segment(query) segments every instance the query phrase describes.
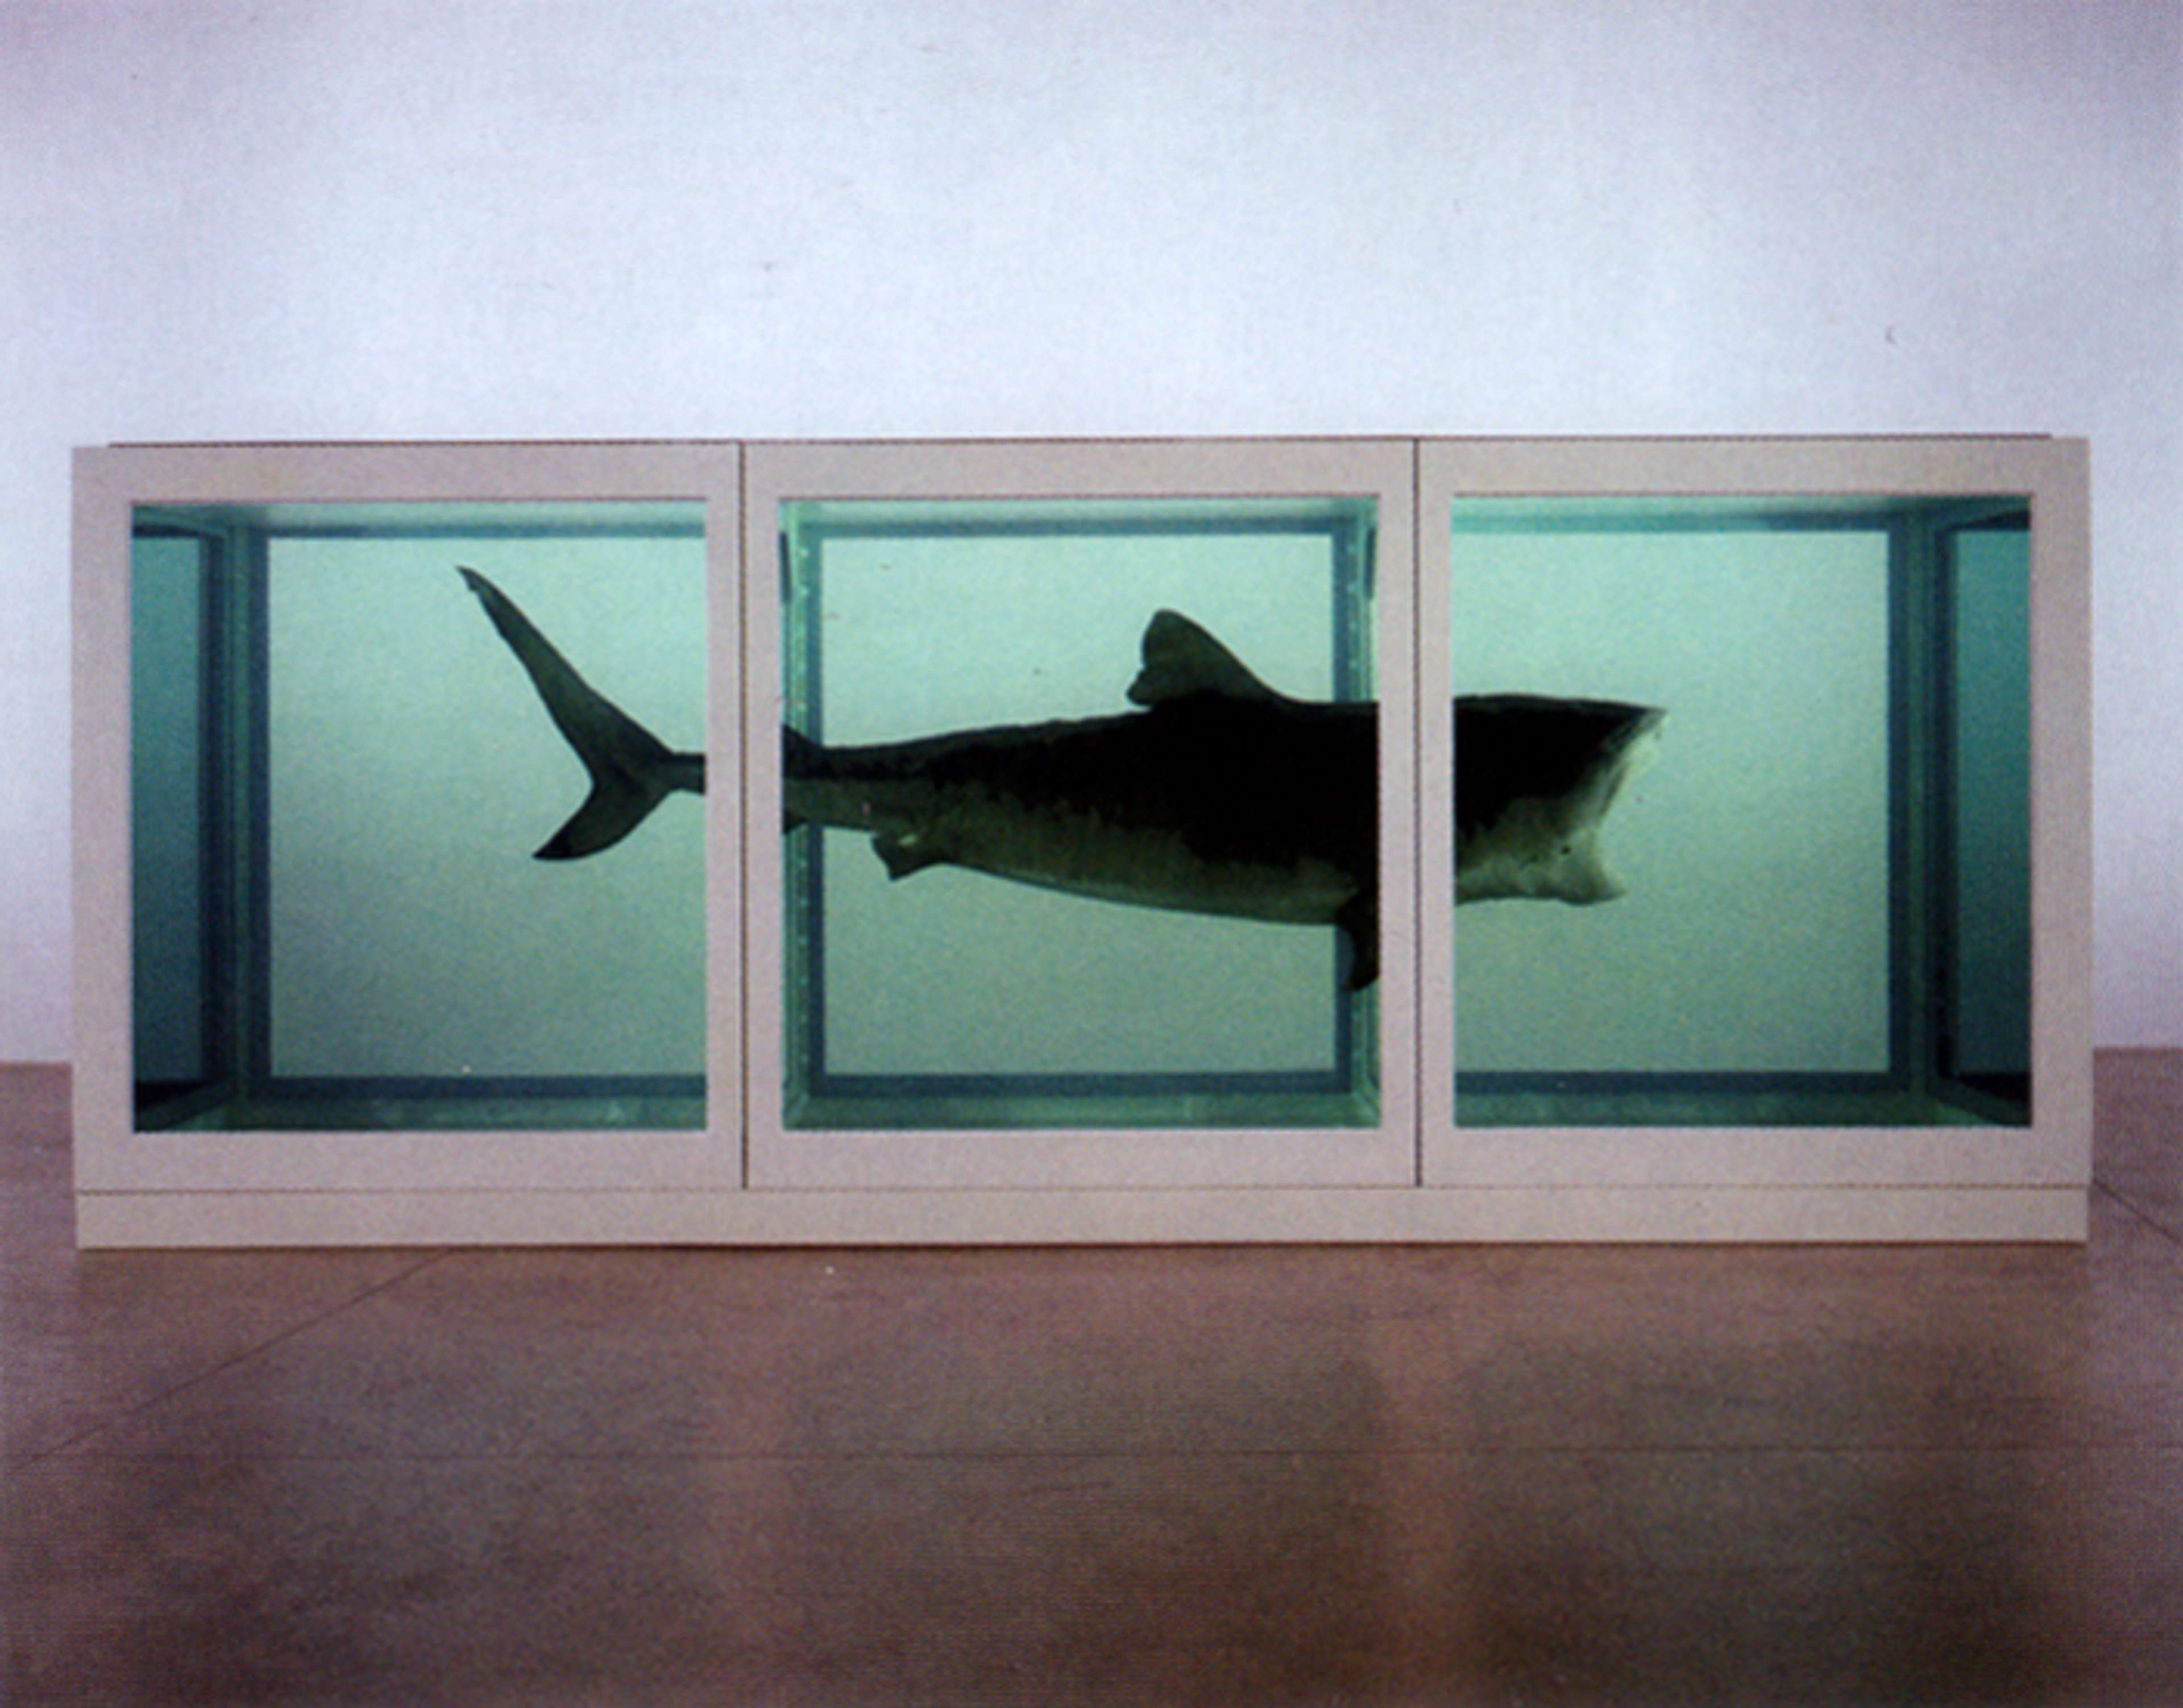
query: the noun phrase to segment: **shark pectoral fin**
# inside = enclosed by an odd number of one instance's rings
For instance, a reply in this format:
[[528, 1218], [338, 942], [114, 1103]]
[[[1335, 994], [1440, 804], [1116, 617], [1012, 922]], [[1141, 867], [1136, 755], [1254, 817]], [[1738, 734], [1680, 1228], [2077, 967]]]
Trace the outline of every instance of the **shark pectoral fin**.
[[1345, 988], [1354, 993], [1368, 988], [1379, 977], [1379, 923], [1376, 899], [1359, 894], [1337, 911], [1334, 921], [1347, 954]]
[[877, 833], [872, 837], [872, 847], [886, 867], [890, 880], [900, 880], [933, 865], [946, 863], [946, 855], [919, 843], [889, 833]]

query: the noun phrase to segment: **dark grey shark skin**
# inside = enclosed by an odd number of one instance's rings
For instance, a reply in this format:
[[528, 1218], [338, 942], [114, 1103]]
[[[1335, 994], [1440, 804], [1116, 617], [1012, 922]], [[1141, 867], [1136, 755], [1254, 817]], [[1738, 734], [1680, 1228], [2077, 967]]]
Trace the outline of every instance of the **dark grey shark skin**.
[[1153, 617], [1143, 637], [1143, 667], [1127, 694], [1143, 710], [1107, 717], [986, 728], [876, 746], [823, 748], [788, 731], [784, 756], [788, 819], [869, 832], [892, 876], [945, 863], [1073, 893], [1138, 905], [1280, 922], [1338, 926], [1351, 948], [1350, 981], [1359, 988], [1377, 976], [1376, 706], [1294, 701], [1269, 688], [1189, 619], [1165, 610]]
[[[1279, 694], [1190, 619], [1164, 609], [1151, 619], [1129, 700], [1142, 709], [1117, 715], [982, 728], [869, 746], [823, 747], [792, 729], [783, 729], [784, 828], [810, 823], [867, 832], [892, 878], [945, 864], [1110, 902], [1280, 922], [1336, 926], [1346, 943], [1350, 988], [1366, 988], [1378, 976], [1377, 705], [1300, 701]], [[1515, 896], [1590, 903], [1621, 893], [1598, 859], [1598, 822], [1656, 734], [1663, 713], [1620, 703], [1508, 695], [1461, 697], [1455, 703], [1458, 902]], [[536, 857], [569, 860], [599, 852], [623, 838], [670, 792], [704, 790], [704, 755], [671, 750], [592, 688], [489, 579], [465, 567], [460, 571], [592, 776], [591, 795]]]

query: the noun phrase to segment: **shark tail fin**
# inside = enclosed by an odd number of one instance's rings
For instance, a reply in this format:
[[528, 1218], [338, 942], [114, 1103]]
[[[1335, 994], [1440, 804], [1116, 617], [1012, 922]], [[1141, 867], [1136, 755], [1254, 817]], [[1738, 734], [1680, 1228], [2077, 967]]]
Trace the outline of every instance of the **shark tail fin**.
[[547, 710], [592, 777], [592, 791], [581, 806], [535, 854], [540, 860], [573, 860], [599, 852], [624, 839], [669, 794], [678, 790], [703, 793], [703, 755], [675, 752], [590, 686], [496, 584], [473, 569], [458, 566], [469, 590], [480, 600], [489, 619], [527, 672]]

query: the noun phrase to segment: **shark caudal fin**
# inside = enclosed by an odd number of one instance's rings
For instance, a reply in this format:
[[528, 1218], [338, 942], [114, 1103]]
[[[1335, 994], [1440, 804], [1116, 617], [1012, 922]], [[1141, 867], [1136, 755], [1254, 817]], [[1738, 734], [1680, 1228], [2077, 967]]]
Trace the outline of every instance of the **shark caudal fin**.
[[494, 626], [525, 670], [547, 710], [592, 777], [592, 793], [573, 816], [535, 854], [539, 860], [573, 860], [599, 852], [624, 839], [669, 793], [679, 790], [702, 793], [704, 787], [704, 755], [675, 752], [592, 687], [496, 585], [472, 568], [458, 566], [468, 587], [478, 597]]

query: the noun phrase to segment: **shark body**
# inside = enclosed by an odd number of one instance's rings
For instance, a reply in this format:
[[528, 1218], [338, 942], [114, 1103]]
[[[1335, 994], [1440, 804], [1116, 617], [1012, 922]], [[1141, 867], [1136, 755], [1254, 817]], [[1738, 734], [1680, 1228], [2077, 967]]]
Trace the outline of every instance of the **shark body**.
[[[1295, 700], [1270, 688], [1201, 626], [1164, 609], [1148, 624], [1129, 699], [1141, 709], [1108, 716], [979, 728], [878, 745], [827, 747], [783, 729], [784, 826], [819, 825], [865, 832], [893, 879], [945, 864], [1109, 902], [1336, 928], [1349, 948], [1347, 984], [1362, 989], [1378, 976], [1377, 705]], [[1497, 694], [1455, 700], [1457, 901], [1522, 897], [1592, 903], [1621, 893], [1598, 848], [1598, 826], [1619, 788], [1656, 740], [1663, 712], [1616, 702]], [[673, 751], [590, 687], [497, 586], [467, 567], [461, 572], [592, 778], [590, 796], [536, 857], [579, 859], [619, 842], [671, 792], [704, 790], [704, 755]]]

